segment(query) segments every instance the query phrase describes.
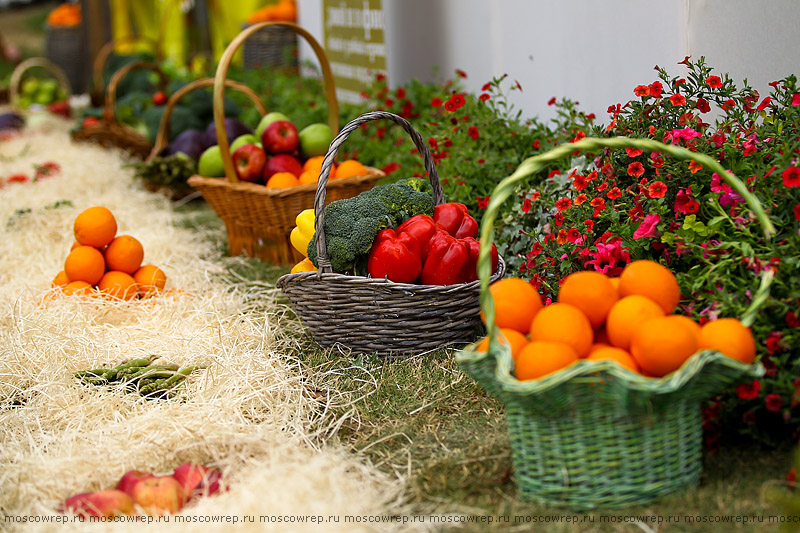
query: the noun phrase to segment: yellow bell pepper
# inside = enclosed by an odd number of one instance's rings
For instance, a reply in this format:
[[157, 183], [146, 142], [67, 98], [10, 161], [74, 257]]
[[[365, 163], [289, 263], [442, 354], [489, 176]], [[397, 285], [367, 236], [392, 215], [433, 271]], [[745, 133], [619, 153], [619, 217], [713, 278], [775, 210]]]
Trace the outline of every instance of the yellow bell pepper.
[[308, 257], [307, 250], [308, 246], [314, 235], [315, 231], [314, 223], [315, 219], [315, 213], [314, 209], [307, 209], [296, 215], [296, 226], [290, 234], [290, 241], [296, 250], [306, 257]]
[[293, 267], [290, 272], [292, 274], [303, 272], [312, 272], [318, 270], [308, 258], [306, 258], [300, 262]]

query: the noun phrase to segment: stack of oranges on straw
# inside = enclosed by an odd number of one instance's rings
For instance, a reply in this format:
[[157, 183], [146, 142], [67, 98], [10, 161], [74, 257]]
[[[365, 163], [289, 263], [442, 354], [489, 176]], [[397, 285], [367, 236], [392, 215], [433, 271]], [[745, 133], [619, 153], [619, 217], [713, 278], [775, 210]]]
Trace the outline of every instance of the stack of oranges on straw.
[[[502, 334], [500, 342], [508, 345], [515, 363], [515, 376], [520, 380], [538, 379], [583, 359], [594, 361], [611, 360], [633, 372], [649, 377], [659, 378], [678, 370], [689, 357], [701, 350], [715, 350], [748, 365], [755, 361], [755, 344], [751, 331], [735, 318], [722, 318], [700, 325], [686, 316], [673, 314], [680, 298], [679, 285], [673, 273], [663, 265], [652, 261], [641, 260], [629, 263], [618, 278], [610, 278], [599, 272], [585, 271], [573, 273], [562, 280], [558, 302], [543, 307], [540, 296], [530, 284], [518, 278], [507, 278], [490, 285], [496, 312], [495, 322]], [[477, 345], [477, 351], [487, 351], [488, 337]]]
[[124, 300], [151, 296], [164, 289], [167, 279], [165, 273], [155, 265], [142, 265], [144, 257], [144, 248], [137, 239], [129, 235], [117, 235], [117, 222], [111, 210], [101, 206], [93, 206], [81, 212], [74, 221], [74, 233], [76, 241], [66, 258], [63, 269], [52, 282], [53, 287], [57, 287], [65, 294], [93, 294], [95, 290], [109, 297]]

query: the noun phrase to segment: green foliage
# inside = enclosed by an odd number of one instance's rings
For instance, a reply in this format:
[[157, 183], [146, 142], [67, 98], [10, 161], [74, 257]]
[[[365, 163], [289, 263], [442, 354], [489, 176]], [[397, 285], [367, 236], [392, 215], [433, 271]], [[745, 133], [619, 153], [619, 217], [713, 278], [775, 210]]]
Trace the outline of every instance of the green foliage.
[[[434, 204], [432, 197], [429, 193], [419, 191], [404, 182], [377, 186], [354, 197], [335, 201], [326, 206], [324, 223], [325, 241], [333, 270], [337, 272], [346, 272], [355, 269], [358, 273], [363, 270], [363, 263], [378, 232], [387, 228], [395, 228], [410, 217], [419, 214], [433, 215]], [[316, 244], [316, 233], [308, 245], [308, 257], [317, 267]]]

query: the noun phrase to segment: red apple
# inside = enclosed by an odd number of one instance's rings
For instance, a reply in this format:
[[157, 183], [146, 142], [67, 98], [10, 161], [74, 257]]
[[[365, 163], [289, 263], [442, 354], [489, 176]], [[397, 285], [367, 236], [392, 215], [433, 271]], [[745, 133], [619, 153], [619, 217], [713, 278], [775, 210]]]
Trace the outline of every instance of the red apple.
[[132, 495], [135, 484], [144, 479], [155, 477], [153, 474], [136, 470], [130, 470], [121, 477], [115, 488], [118, 490], [122, 491], [129, 495]]
[[250, 182], [257, 182], [261, 180], [262, 173], [267, 161], [267, 156], [265, 152], [255, 144], [245, 144], [237, 149], [233, 154], [233, 162], [235, 167], [236, 173], [240, 180]]
[[127, 494], [119, 490], [106, 490], [97, 492], [83, 493], [68, 498], [60, 508], [62, 512], [70, 511], [84, 518], [88, 516], [101, 517], [111, 517], [121, 515], [130, 515], [134, 513], [134, 500]]
[[273, 122], [267, 126], [263, 133], [261, 138], [263, 147], [266, 152], [272, 154], [289, 154], [295, 152], [299, 146], [299, 134], [297, 128], [289, 121], [282, 120]]
[[188, 501], [194, 496], [203, 494], [212, 495], [220, 491], [220, 480], [222, 475], [219, 470], [192, 463], [185, 463], [177, 466], [172, 476], [182, 485]]
[[180, 483], [171, 476], [159, 476], [141, 480], [133, 486], [133, 498], [134, 502], [143, 508], [148, 515], [154, 516], [158, 516], [166, 514], [174, 514], [181, 510], [186, 500], [183, 489]]
[[162, 91], [157, 91], [153, 96], [152, 101], [154, 105], [159, 106], [166, 104], [168, 99], [166, 93]]
[[279, 154], [270, 158], [265, 165], [262, 176], [264, 183], [274, 174], [278, 172], [289, 172], [299, 177], [302, 172], [302, 164], [294, 157], [287, 154]]

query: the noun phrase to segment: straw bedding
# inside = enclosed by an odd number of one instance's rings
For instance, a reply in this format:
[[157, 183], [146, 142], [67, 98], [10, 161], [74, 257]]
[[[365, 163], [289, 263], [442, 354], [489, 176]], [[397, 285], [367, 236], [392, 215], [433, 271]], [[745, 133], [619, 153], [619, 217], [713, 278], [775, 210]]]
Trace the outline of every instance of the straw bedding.
[[[120, 154], [94, 146], [71, 144], [63, 123], [28, 129], [22, 136], [0, 142], [0, 177], [19, 172], [31, 174], [33, 164], [54, 161], [63, 167], [60, 175], [34, 183], [14, 184], [0, 190], [0, 506], [0, 514], [13, 517], [55, 515], [58, 503], [77, 493], [111, 488], [129, 468], [168, 475], [177, 464], [189, 461], [220, 467], [229, 489], [226, 493], [193, 501], [184, 510], [183, 515], [254, 517], [255, 523], [234, 525], [235, 531], [400, 531], [398, 524], [344, 523], [344, 515], [371, 516], [402, 511], [402, 480], [390, 478], [341, 449], [321, 444], [324, 431], [337, 422], [328, 415], [330, 406], [341, 399], [334, 394], [309, 394], [313, 381], [288, 354], [293, 339], [287, 332], [298, 325], [284, 316], [285, 307], [276, 303], [276, 289], [265, 284], [238, 284], [225, 279], [224, 262], [237, 260], [220, 256], [208, 238], [175, 225], [177, 216], [164, 198], [144, 191], [134, 182]], [[79, 212], [92, 205], [105, 205], [117, 216], [120, 234], [130, 234], [143, 242], [146, 263], [159, 265], [168, 275], [167, 288], [181, 289], [148, 300], [116, 303], [98, 299], [49, 297], [51, 279], [58, 273], [73, 242], [72, 221]], [[147, 400], [119, 389], [82, 386], [71, 376], [73, 372], [152, 354], [164, 362], [203, 367], [191, 375], [179, 397], [169, 400]], [[228, 531], [231, 524], [167, 524], [114, 524], [114, 531]], [[0, 529], [48, 531], [107, 531], [110, 524], [21, 524], [5, 520]], [[287, 517], [302, 515], [338, 515], [340, 523], [312, 524], [260, 522], [262, 516]]]

